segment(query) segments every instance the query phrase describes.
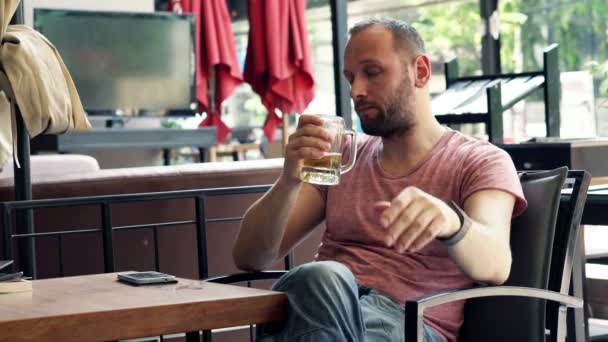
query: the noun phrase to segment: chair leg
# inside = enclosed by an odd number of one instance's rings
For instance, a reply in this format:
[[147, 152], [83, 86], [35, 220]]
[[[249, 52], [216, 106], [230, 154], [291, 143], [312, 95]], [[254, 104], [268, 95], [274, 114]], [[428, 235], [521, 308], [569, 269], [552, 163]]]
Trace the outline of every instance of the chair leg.
[[[587, 303], [586, 293], [584, 290], [585, 268], [584, 235], [584, 226], [580, 227], [578, 241], [574, 256], [571, 283], [571, 292], [575, 297], [582, 298]], [[589, 341], [588, 318], [588, 313], [584, 306], [583, 308], [571, 310], [568, 319], [567, 342], [575, 341], [578, 342], [584, 342]]]
[[554, 327], [556, 331], [551, 333], [555, 339], [551, 341], [564, 342], [566, 341], [567, 331], [567, 307], [564, 305], [560, 305], [558, 311], [558, 321], [556, 326]]
[[187, 332], [186, 335], [186, 342], [200, 342], [200, 335], [199, 331], [195, 331], [193, 332]]

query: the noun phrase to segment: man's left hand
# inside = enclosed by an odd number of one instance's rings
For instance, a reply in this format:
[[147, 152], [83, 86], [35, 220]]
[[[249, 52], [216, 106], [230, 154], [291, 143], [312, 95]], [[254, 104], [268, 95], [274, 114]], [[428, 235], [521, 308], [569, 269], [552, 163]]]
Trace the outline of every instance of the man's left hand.
[[417, 252], [436, 238], [448, 238], [455, 234], [460, 227], [460, 220], [457, 214], [443, 201], [415, 187], [409, 187], [405, 189], [390, 202], [376, 202], [375, 207], [380, 214], [380, 224], [387, 229], [385, 240], [386, 245], [395, 249], [400, 253], [411, 252]]

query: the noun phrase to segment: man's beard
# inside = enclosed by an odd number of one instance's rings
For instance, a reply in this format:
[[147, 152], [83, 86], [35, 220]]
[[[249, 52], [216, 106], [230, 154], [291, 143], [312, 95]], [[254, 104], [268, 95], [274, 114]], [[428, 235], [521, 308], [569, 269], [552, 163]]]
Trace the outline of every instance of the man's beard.
[[406, 84], [407, 80], [403, 80], [395, 92], [389, 96], [386, 102], [386, 107], [384, 108], [375, 103], [369, 102], [362, 100], [355, 102], [355, 108], [362, 106], [367, 106], [375, 108], [378, 112], [373, 118], [367, 117], [363, 118], [360, 116], [362, 129], [366, 134], [385, 138], [389, 138], [400, 135], [405, 134], [415, 126], [415, 117], [412, 108], [414, 107], [412, 103], [408, 107], [408, 101], [413, 101], [414, 97], [410, 87]]

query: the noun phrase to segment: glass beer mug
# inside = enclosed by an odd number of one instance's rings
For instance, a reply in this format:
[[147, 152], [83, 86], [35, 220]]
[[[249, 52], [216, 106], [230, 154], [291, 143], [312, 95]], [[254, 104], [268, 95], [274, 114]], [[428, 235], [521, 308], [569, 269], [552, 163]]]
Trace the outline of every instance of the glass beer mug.
[[[356, 132], [345, 127], [344, 121], [341, 117], [335, 116], [317, 115], [324, 120], [323, 127], [329, 134], [332, 138], [330, 150], [325, 152], [321, 158], [315, 159], [304, 159], [300, 177], [303, 181], [314, 184], [323, 185], [339, 185], [340, 175], [347, 172], [352, 169], [356, 160]], [[352, 136], [352, 140], [350, 146], [349, 160], [347, 165], [342, 165], [342, 156], [345, 143], [345, 136]]]

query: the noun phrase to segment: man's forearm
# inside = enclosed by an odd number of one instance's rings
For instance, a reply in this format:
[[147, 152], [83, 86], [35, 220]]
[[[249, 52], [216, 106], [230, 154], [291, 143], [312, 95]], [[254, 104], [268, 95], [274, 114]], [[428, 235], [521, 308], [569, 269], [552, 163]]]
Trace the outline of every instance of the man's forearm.
[[478, 282], [488, 283], [496, 285], [504, 283], [509, 276], [511, 264], [511, 253], [507, 237], [499, 236], [502, 232], [491, 229], [473, 220], [472, 225], [464, 238], [459, 242], [449, 248], [449, 252], [452, 258], [469, 277]]
[[239, 268], [249, 270], [261, 270], [267, 268], [276, 260], [290, 213], [296, 201], [301, 184], [288, 184], [280, 178], [267, 193], [250, 208], [246, 213], [241, 224], [240, 231], [233, 252], [235, 262]]

